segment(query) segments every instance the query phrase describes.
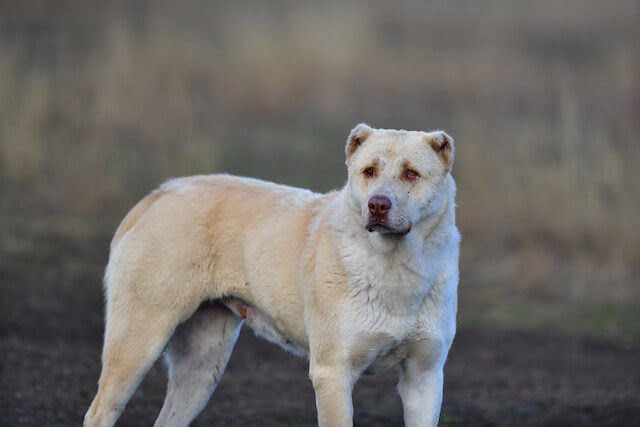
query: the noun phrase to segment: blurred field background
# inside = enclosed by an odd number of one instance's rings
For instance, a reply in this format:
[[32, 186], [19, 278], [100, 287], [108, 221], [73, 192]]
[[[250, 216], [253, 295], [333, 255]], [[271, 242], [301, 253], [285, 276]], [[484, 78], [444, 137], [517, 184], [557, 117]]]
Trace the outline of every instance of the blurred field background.
[[[124, 1], [0, 1], [0, 268], [3, 274], [0, 303], [5, 331], [64, 321], [66, 336], [82, 336], [101, 328], [101, 272], [108, 256], [108, 238], [131, 205], [168, 177], [225, 171], [328, 192], [345, 184], [343, 145], [350, 128], [362, 120], [376, 127], [448, 130], [457, 143], [455, 174], [458, 184], [458, 222], [463, 235], [460, 292], [460, 324], [464, 327], [632, 337], [640, 336], [640, 7], [637, 1], [554, 0], [528, 1], [281, 1]], [[36, 312], [42, 321], [31, 324], [25, 319]]]
[[457, 140], [456, 176], [459, 187], [459, 224], [464, 238], [461, 272], [461, 320], [505, 325], [566, 327], [602, 333], [640, 333], [640, 42], [638, 2], [563, 1], [403, 2], [264, 2], [155, 1], [44, 1], [3, 2], [0, 11], [0, 155], [2, 251], [29, 251], [29, 231], [71, 230], [75, 233], [111, 232], [132, 204], [167, 177], [224, 171], [325, 191], [344, 184], [343, 143], [352, 125], [363, 120], [374, 126], [413, 129], [446, 128]]

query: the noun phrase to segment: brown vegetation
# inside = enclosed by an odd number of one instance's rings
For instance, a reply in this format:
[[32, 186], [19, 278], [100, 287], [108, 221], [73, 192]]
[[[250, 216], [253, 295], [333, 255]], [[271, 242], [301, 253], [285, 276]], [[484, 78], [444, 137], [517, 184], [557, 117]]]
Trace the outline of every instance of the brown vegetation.
[[639, 331], [637, 316], [609, 316], [609, 310], [634, 310], [640, 298], [640, 214], [640, 177], [636, 163], [640, 160], [638, 10], [636, 2], [504, 1], [463, 3], [453, 2], [278, 2], [268, 7], [258, 1], [231, 5], [221, 2], [34, 2], [4, 2], [0, 8], [0, 127], [1, 225], [10, 230], [16, 222], [68, 218], [94, 226], [97, 218], [111, 230], [129, 207], [163, 179], [179, 175], [228, 171], [326, 191], [344, 183], [343, 144], [352, 125], [363, 120], [374, 126], [448, 130], [457, 141], [455, 173], [459, 186], [459, 220], [464, 238], [461, 282], [463, 319], [538, 324], [537, 316], [565, 324], [567, 313], [588, 307], [585, 316], [568, 318], [593, 321], [593, 310], [603, 315], [598, 331]]

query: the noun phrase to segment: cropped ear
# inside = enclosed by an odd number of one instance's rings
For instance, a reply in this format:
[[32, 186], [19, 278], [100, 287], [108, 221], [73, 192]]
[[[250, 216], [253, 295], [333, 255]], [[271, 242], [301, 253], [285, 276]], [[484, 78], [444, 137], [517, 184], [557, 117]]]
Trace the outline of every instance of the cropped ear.
[[362, 145], [366, 139], [370, 136], [373, 131], [373, 129], [366, 124], [361, 123], [354, 127], [351, 131], [346, 143], [345, 154], [346, 152], [346, 159], [350, 158], [360, 145]]
[[428, 141], [433, 150], [437, 153], [444, 163], [447, 171], [451, 170], [453, 164], [455, 147], [454, 146], [454, 139], [450, 135], [443, 131], [438, 130], [438, 131], [431, 132], [427, 135]]

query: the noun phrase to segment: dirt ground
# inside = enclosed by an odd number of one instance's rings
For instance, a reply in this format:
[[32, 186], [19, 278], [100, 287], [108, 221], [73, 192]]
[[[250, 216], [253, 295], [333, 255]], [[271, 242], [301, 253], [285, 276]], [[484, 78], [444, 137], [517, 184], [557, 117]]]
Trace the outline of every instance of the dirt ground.
[[[64, 235], [51, 235], [19, 240], [20, 233], [9, 232], [5, 234], [0, 263], [0, 425], [78, 425], [95, 391], [100, 367], [99, 359], [102, 329], [102, 302], [100, 278], [106, 257], [107, 237], [71, 238]], [[442, 425], [640, 425], [640, 340], [636, 338], [611, 338], [558, 335], [551, 331], [525, 332], [464, 328], [459, 331], [446, 367]], [[243, 331], [226, 372], [209, 405], [193, 425], [236, 426], [298, 426], [315, 424], [315, 413], [313, 392], [306, 370], [306, 362], [254, 337], [250, 331]], [[360, 426], [389, 426], [402, 424], [401, 404], [395, 390], [396, 373], [390, 372], [378, 377], [364, 377], [356, 386], [354, 398], [356, 424]], [[160, 410], [166, 382], [163, 364], [159, 362], [153, 367], [127, 407], [118, 424], [124, 426], [151, 425]]]

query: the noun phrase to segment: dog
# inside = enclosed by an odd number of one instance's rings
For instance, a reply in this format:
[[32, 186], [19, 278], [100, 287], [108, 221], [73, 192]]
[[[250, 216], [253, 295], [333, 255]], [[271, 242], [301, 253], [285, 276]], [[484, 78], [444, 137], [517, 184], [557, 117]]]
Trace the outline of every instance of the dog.
[[438, 423], [443, 391], [443, 368], [456, 331], [458, 268], [460, 236], [455, 224], [455, 183], [451, 173], [454, 157], [454, 139], [444, 131], [424, 132], [373, 128], [361, 123], [350, 132], [345, 149], [348, 181], [342, 190], [321, 194], [253, 179], [222, 175], [196, 176], [170, 180], [141, 200], [126, 216], [115, 233], [105, 274], [106, 322], [99, 389], [84, 419], [84, 426], [112, 426], [153, 362], [164, 352], [168, 367], [168, 389], [156, 426], [186, 426], [202, 411], [220, 379], [243, 324], [248, 324], [256, 334], [308, 358], [320, 426], [351, 426], [353, 421], [352, 388], [362, 373], [375, 373], [396, 367], [400, 373], [398, 386], [406, 426], [434, 426]]

